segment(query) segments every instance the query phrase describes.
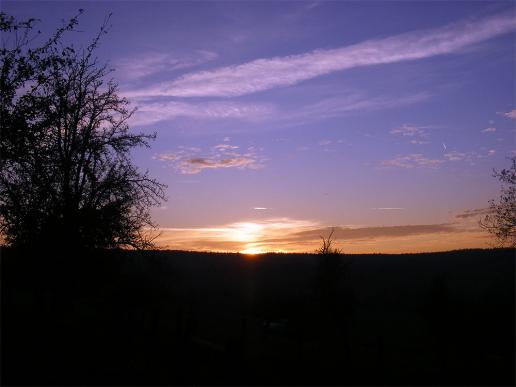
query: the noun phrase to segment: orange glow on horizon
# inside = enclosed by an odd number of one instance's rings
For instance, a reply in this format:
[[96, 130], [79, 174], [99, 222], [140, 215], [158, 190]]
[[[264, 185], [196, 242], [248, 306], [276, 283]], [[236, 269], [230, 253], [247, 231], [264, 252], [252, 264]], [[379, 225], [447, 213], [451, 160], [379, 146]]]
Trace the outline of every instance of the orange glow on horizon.
[[254, 256], [256, 255], [263, 254], [266, 252], [262, 250], [257, 248], [249, 248], [239, 252], [246, 255], [250, 255]]
[[[162, 233], [157, 240], [159, 246], [165, 249], [230, 252], [239, 252], [250, 257], [270, 252], [293, 253], [314, 253], [321, 243], [320, 236], [327, 235], [331, 227], [325, 226], [317, 222], [282, 218], [275, 219], [239, 222], [216, 227], [192, 228], [185, 229], [177, 228], [162, 229]], [[335, 246], [347, 254], [388, 253], [394, 254], [403, 253], [433, 252], [472, 248], [482, 248], [491, 247], [489, 236], [475, 225], [470, 222], [459, 222], [441, 224], [394, 226], [379, 227], [375, 226], [338, 226], [335, 235]]]

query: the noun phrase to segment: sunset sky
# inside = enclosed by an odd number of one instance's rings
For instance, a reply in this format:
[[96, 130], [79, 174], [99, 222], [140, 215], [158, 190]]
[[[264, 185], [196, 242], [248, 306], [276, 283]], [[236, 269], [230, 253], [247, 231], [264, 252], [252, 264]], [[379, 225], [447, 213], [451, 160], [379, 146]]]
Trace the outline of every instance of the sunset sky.
[[492, 175], [492, 170], [507, 167], [516, 147], [515, 54], [516, 7], [513, 1], [388, 2], [314, 1], [265, 2], [139, 2], [135, 1], [73, 2], [50, 2], [2, 1], [2, 10], [18, 18], [41, 18], [38, 29], [47, 34], [83, 7], [78, 30], [67, 37], [78, 46], [88, 43], [111, 11], [111, 28], [98, 49], [99, 62], [110, 62], [122, 93], [139, 109], [131, 121], [135, 131], [158, 132], [152, 147], [134, 152], [135, 163], [168, 185], [168, 201], [152, 212], [161, 229], [160, 246], [173, 249], [255, 252], [276, 251], [314, 251], [332, 226], [339, 246], [345, 252], [417, 252], [488, 246], [490, 239], [477, 226], [489, 200], [499, 196], [499, 183]]

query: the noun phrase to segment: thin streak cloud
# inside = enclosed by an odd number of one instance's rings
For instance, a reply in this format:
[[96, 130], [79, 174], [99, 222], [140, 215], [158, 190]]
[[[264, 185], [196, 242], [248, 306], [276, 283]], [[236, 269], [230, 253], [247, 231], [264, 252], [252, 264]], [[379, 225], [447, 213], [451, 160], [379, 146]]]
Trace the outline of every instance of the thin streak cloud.
[[495, 15], [481, 19], [469, 19], [430, 30], [410, 32], [382, 39], [374, 39], [341, 48], [325, 50], [317, 50], [303, 54], [280, 57], [258, 59], [247, 63], [219, 68], [214, 70], [204, 71], [186, 74], [172, 81], [149, 87], [129, 91], [126, 95], [132, 97], [155, 96], [193, 97], [232, 97], [250, 94], [278, 87], [293, 85], [303, 81], [334, 72], [365, 66], [394, 63], [431, 57], [456, 52], [466, 47], [515, 30], [514, 15], [510, 12]]
[[168, 121], [183, 118], [198, 120], [238, 120], [245, 123], [278, 122], [288, 122], [292, 124], [305, 123], [333, 117], [338, 117], [357, 112], [398, 108], [422, 102], [432, 97], [429, 93], [417, 93], [412, 95], [371, 97], [357, 94], [329, 97], [315, 103], [305, 105], [301, 108], [289, 109], [281, 109], [270, 103], [247, 103], [231, 101], [207, 101], [197, 102], [163, 101], [156, 102], [143, 99], [138, 101], [138, 109], [131, 119], [131, 124], [144, 126], [163, 121]]
[[407, 155], [399, 155], [393, 159], [383, 161], [381, 166], [388, 167], [396, 167], [408, 169], [417, 168], [436, 168], [446, 161], [445, 160], [439, 159], [432, 159], [428, 158], [421, 154], [411, 154]]
[[476, 209], [472, 209], [466, 210], [456, 215], [457, 220], [458, 219], [465, 219], [472, 218], [479, 219], [483, 216], [488, 214], [492, 211], [491, 210], [490, 208], [480, 208]]
[[205, 50], [197, 50], [187, 55], [181, 55], [170, 53], [165, 53], [162, 51], [156, 51], [146, 52], [138, 56], [132, 56], [129, 58], [124, 58], [118, 59], [115, 63], [118, 72], [124, 79], [133, 80], [138, 80], [157, 73], [168, 72], [189, 68], [214, 60], [218, 57], [217, 53]]
[[301, 109], [292, 110], [285, 113], [276, 115], [276, 119], [287, 121], [292, 124], [301, 123], [305, 123], [333, 117], [339, 117], [358, 112], [366, 112], [379, 110], [400, 108], [406, 106], [419, 103], [430, 98], [432, 95], [428, 93], [422, 92], [410, 95], [398, 96], [390, 96], [370, 97], [358, 94], [354, 94], [343, 96], [338, 96], [326, 98], [314, 104], [306, 105]]
[[210, 120], [219, 119], [235, 119], [247, 121], [261, 120], [272, 115], [275, 109], [269, 104], [258, 104], [227, 102], [215, 102], [187, 103], [175, 101], [155, 102], [140, 101], [138, 109], [131, 119], [132, 125], [149, 125], [157, 122], [176, 119], [182, 117]]
[[373, 208], [373, 210], [389, 211], [390, 210], [404, 210], [404, 208], [396, 207], [381, 207], [377, 208]]

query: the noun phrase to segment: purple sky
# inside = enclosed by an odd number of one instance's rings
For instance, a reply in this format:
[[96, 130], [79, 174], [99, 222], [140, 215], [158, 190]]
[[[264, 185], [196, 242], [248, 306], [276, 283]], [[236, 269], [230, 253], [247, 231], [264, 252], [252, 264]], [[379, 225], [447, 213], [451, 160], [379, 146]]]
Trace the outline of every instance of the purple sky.
[[506, 167], [515, 149], [515, 2], [303, 2], [25, 2], [3, 1], [2, 10], [19, 18], [40, 17], [42, 32], [50, 31], [83, 7], [78, 32], [71, 36], [76, 46], [89, 41], [110, 11], [112, 27], [98, 51], [99, 58], [112, 64], [121, 90], [139, 109], [133, 120], [134, 130], [157, 131], [158, 137], [151, 149], [134, 152], [136, 162], [168, 185], [168, 203], [152, 212], [155, 219], [164, 229], [162, 244], [172, 248], [211, 249], [256, 252], [270, 250], [312, 250], [327, 226], [338, 226], [338, 242], [345, 251], [423, 251], [486, 245], [487, 240], [476, 228], [482, 210], [499, 192], [499, 184], [492, 176], [492, 169]]

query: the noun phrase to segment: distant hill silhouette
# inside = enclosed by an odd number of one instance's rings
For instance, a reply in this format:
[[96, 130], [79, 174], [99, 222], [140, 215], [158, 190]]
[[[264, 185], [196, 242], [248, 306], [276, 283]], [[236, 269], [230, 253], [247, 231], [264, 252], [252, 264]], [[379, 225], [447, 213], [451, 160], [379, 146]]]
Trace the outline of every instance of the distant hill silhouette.
[[468, 250], [428, 254], [376, 255], [342, 255], [343, 273], [328, 286], [319, 254], [266, 254], [249, 261], [243, 255], [169, 251], [102, 251], [44, 256], [42, 251], [22, 251], [3, 248], [1, 252], [2, 312], [1, 378], [4, 385], [422, 385], [514, 385], [514, 337], [515, 249]]

